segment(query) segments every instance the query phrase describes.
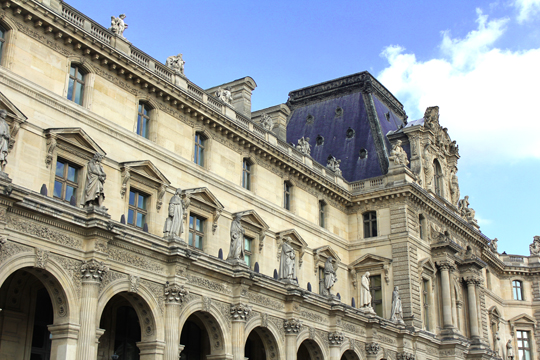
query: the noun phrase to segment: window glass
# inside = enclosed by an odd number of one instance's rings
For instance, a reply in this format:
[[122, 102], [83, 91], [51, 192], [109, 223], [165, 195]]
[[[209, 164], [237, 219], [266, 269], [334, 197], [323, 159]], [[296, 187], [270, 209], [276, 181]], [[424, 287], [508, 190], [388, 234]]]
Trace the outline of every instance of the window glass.
[[519, 360], [531, 360], [531, 352], [530, 335], [529, 331], [522, 331], [518, 330], [517, 332], [518, 352]]
[[2, 51], [4, 46], [5, 40], [5, 31], [1, 26], [0, 29], [0, 60], [2, 56]]
[[149, 136], [149, 125], [150, 119], [149, 114], [150, 106], [144, 103], [140, 103], [138, 108], [137, 125], [137, 134], [146, 138], [150, 137]]
[[195, 139], [194, 162], [200, 166], [204, 166], [204, 155], [205, 137], [199, 133], [196, 133], [195, 138]]
[[291, 187], [290, 183], [286, 182], [284, 182], [284, 208], [288, 210], [290, 210], [291, 198]]
[[146, 222], [147, 209], [146, 209], [149, 196], [138, 191], [133, 189], [134, 190], [130, 190], [129, 197], [128, 222], [130, 224], [142, 228]]
[[375, 311], [377, 315], [382, 317], [383, 313], [382, 300], [382, 287], [381, 278], [380, 274], [375, 276], [370, 276], [370, 290], [372, 298], [372, 306]]
[[366, 213], [363, 215], [364, 227], [364, 238], [372, 237], [376, 237], [377, 235], [377, 226], [376, 213], [377, 212], [374, 211]]
[[319, 201], [319, 225], [324, 228], [325, 226], [325, 205], [324, 201]]
[[251, 249], [252, 245], [252, 239], [247, 237], [244, 237], [244, 259], [246, 263], [249, 267], [251, 267], [252, 259], [252, 253]]
[[515, 280], [512, 282], [513, 286], [513, 299], [516, 300], [523, 300], [523, 289], [522, 282], [518, 280]]
[[243, 162], [243, 168], [242, 187], [243, 187], [248, 190], [251, 190], [251, 183], [250, 179], [251, 173], [251, 165], [248, 159], [244, 159]]
[[76, 196], [76, 191], [78, 187], [78, 175], [78, 168], [73, 164], [71, 164], [65, 160], [58, 158], [56, 163], [55, 178], [53, 192], [53, 196], [62, 200], [70, 201], [72, 196]]
[[189, 245], [195, 247], [199, 249], [203, 249], [203, 245], [204, 231], [203, 233], [205, 219], [193, 214], [190, 214], [189, 225], [189, 237], [188, 241]]
[[84, 72], [76, 65], [72, 63], [70, 70], [67, 99], [72, 101], [80, 105], [82, 105], [83, 96], [85, 80]]
[[424, 322], [424, 328], [429, 331], [429, 307], [428, 298], [429, 284], [429, 280], [423, 279], [423, 291], [422, 295], [424, 311], [424, 319], [423, 324]]

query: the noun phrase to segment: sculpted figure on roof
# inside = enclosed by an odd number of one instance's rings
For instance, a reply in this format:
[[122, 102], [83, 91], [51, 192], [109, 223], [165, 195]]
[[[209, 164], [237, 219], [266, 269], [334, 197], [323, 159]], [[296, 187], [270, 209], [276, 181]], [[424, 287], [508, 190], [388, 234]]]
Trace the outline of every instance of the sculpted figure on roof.
[[342, 175], [342, 171], [340, 170], [340, 166], [341, 160], [337, 160], [335, 157], [330, 154], [327, 159], [327, 166], [328, 168], [336, 173], [336, 175]]
[[298, 140], [298, 144], [296, 147], [298, 150], [304, 154], [309, 156], [310, 154], [311, 148], [309, 142], [310, 139], [308, 138], [303, 137]]
[[540, 255], [540, 236], [534, 236], [533, 241], [533, 242], [529, 247], [531, 256], [532, 255]]
[[119, 17], [111, 16], [111, 26], [109, 29], [111, 32], [120, 37], [124, 38], [123, 33], [127, 28], [129, 26], [123, 21], [126, 17], [126, 15], [124, 14], [120, 14]]
[[475, 218], [475, 211], [474, 209], [469, 207], [469, 196], [465, 196], [464, 199], [459, 200], [458, 205], [458, 209], [462, 217], [466, 218], [467, 221], [471, 224], [477, 224], [477, 220]]
[[175, 73], [180, 74], [184, 74], [184, 68], [185, 62], [182, 57], [183, 56], [182, 54], [178, 54], [178, 55], [169, 56], [166, 61], [166, 66], [173, 70]]
[[267, 131], [271, 131], [273, 128], [274, 123], [273, 120], [267, 113], [263, 113], [261, 117], [261, 124]]
[[232, 88], [228, 87], [224, 89], [220, 87], [219, 87], [215, 94], [216, 97], [228, 104], [231, 104], [233, 99], [232, 96], [231, 89]]
[[460, 194], [458, 178], [456, 174], [457, 172], [457, 167], [454, 167], [451, 172], [450, 179], [450, 184], [451, 202], [452, 204], [457, 205], [459, 200]]
[[401, 147], [402, 142], [401, 140], [397, 140], [395, 144], [394, 144], [390, 154], [391, 155], [389, 159], [394, 162], [395, 165], [408, 165], [409, 163], [408, 159], [407, 154], [403, 148]]

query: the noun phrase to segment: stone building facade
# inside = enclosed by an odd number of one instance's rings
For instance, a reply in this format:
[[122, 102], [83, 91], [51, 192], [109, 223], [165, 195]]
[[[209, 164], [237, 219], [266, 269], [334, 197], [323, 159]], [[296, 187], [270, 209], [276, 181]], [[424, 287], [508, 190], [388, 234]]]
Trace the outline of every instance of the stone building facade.
[[536, 329], [540, 296], [539, 275], [540, 236], [531, 243], [531, 257], [498, 254], [496, 239], [490, 240], [480, 232], [467, 198], [460, 195], [457, 174], [459, 148], [439, 122], [437, 106], [428, 108], [422, 119], [408, 122], [402, 105], [367, 71], [291, 92], [287, 103], [252, 112], [250, 99], [256, 83], [250, 76], [204, 90], [187, 79], [181, 55], [171, 56], [164, 64], [141, 51], [124, 38], [124, 16], [114, 17], [109, 30], [59, 0], [6, 0], [0, 11], [0, 110], [0, 164], [0, 359], [188, 359], [312, 359], [411, 360], [538, 357], [540, 337]]

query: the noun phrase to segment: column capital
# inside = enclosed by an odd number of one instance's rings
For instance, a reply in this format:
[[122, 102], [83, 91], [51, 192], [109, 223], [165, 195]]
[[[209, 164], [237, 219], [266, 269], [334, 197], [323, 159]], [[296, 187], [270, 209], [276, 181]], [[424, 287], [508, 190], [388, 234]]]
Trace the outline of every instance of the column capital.
[[473, 275], [469, 276], [466, 276], [463, 278], [467, 285], [470, 286], [468, 285], [478, 286], [482, 284], [482, 280], [479, 276]]
[[456, 270], [456, 266], [454, 261], [450, 260], [440, 260], [442, 261], [437, 261], [436, 264], [441, 270], [445, 270], [452, 271]]
[[81, 274], [83, 282], [93, 282], [100, 283], [102, 280], [104, 275], [109, 271], [109, 267], [98, 261], [94, 259], [88, 261], [84, 261], [81, 265]]
[[182, 285], [175, 283], [169, 283], [168, 280], [164, 286], [164, 295], [166, 304], [174, 304], [178, 305], [182, 303], [185, 297], [189, 294], [189, 290]]
[[400, 352], [402, 353], [397, 353], [396, 359], [399, 360], [415, 360], [415, 354], [406, 352]]
[[375, 355], [379, 352], [380, 348], [380, 346], [378, 343], [374, 342], [370, 343], [366, 343], [365, 345], [365, 349], [368, 355]]
[[292, 318], [294, 319], [292, 319], [284, 320], [283, 325], [286, 334], [298, 334], [300, 331], [303, 325], [301, 320]]
[[237, 304], [231, 304], [230, 311], [231, 316], [233, 321], [245, 321], [250, 314], [252, 310], [251, 306], [250, 306], [246, 304], [239, 303]]
[[340, 332], [333, 332], [328, 334], [328, 338], [330, 346], [339, 346], [343, 343], [344, 339], [344, 337], [342, 333]]

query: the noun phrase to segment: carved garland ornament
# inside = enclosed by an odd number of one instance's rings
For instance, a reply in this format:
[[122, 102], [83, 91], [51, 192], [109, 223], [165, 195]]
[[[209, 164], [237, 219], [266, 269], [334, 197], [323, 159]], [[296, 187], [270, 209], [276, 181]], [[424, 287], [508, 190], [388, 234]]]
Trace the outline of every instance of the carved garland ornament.
[[172, 282], [172, 284], [167, 281], [164, 288], [164, 295], [166, 303], [174, 304], [178, 304], [182, 303], [184, 299], [190, 292], [182, 285], [177, 284]]
[[344, 339], [344, 337], [342, 333], [340, 332], [336, 332], [332, 333], [329, 333], [328, 336], [328, 340], [331, 346], [332, 345], [340, 345], [343, 343]]
[[380, 348], [380, 346], [378, 343], [374, 342], [370, 343], [366, 343], [365, 346], [366, 351], [368, 355], [375, 355], [379, 352]]
[[291, 319], [289, 320], [284, 320], [283, 324], [283, 328], [284, 328], [286, 334], [298, 334], [300, 331], [302, 327], [302, 321], [298, 319]]
[[230, 310], [230, 314], [232, 318], [233, 321], [237, 320], [238, 321], [245, 321], [248, 317], [250, 314], [252, 310], [251, 306], [245, 304], [239, 303], [240, 304], [233, 305], [231, 304]]
[[81, 268], [81, 275], [83, 281], [90, 281], [101, 282], [104, 276], [110, 269], [102, 263], [104, 262], [99, 262], [93, 259], [89, 261], [83, 261]]

